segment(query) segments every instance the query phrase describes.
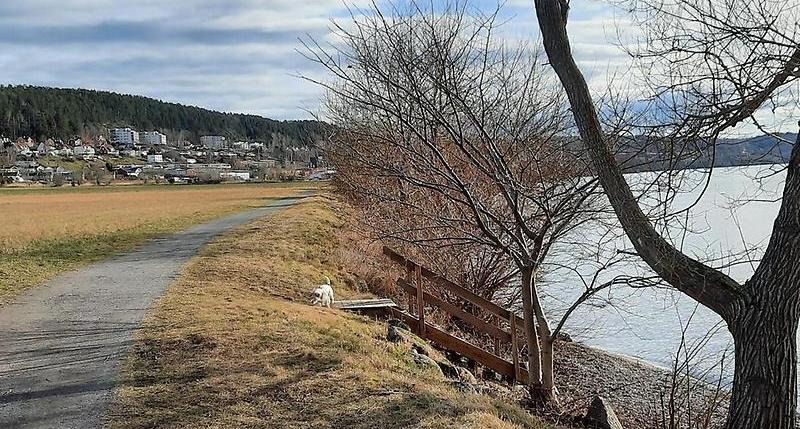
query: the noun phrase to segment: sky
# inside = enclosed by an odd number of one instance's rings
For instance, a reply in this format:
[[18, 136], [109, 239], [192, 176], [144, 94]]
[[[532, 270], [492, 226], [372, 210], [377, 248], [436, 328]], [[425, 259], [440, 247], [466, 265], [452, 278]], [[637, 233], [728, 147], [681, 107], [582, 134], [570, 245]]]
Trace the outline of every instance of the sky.
[[[257, 114], [276, 119], [306, 119], [319, 109], [320, 88], [297, 76], [324, 78], [322, 71], [300, 54], [300, 37], [327, 40], [330, 36], [331, 19], [348, 20], [345, 4], [357, 6], [366, 0], [236, 0], [1, 0], [0, 8], [0, 83], [98, 89], [145, 96], [217, 110]], [[616, 28], [625, 23], [618, 13], [599, 0], [572, 0], [570, 30], [579, 64], [595, 84], [602, 85], [614, 71], [624, 67], [626, 58], [613, 43]], [[509, 0], [503, 8], [508, 18], [502, 29], [511, 37], [536, 41], [538, 34], [531, 0]]]

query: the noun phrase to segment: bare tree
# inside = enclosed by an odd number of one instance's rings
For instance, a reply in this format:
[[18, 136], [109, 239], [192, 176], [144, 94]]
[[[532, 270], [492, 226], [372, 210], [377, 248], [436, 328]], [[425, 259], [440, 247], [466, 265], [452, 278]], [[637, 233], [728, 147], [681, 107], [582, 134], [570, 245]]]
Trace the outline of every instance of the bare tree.
[[[795, 428], [797, 368], [796, 336], [800, 306], [798, 295], [800, 282], [800, 144], [795, 143], [789, 162], [781, 206], [762, 260], [749, 280], [741, 283], [680, 251], [660, 232], [641, 209], [611, 149], [620, 136], [603, 127], [597, 107], [585, 79], [574, 60], [567, 32], [568, 0], [534, 0], [546, 53], [568, 96], [577, 128], [592, 162], [594, 172], [604, 188], [620, 222], [640, 257], [669, 284], [722, 316], [735, 342], [735, 368], [730, 408], [726, 428]], [[655, 91], [648, 107], [654, 110], [650, 118], [657, 119], [658, 139], [685, 145], [701, 142], [711, 149], [723, 133], [745, 122], [760, 128], [759, 114], [770, 114], [768, 109], [789, 101], [796, 104], [798, 99], [787, 90], [800, 74], [800, 40], [797, 33], [797, 4], [780, 1], [732, 0], [690, 1], [686, 0], [628, 2], [636, 13], [644, 13], [655, 31], [647, 33], [644, 50], [637, 58], [652, 61], [654, 79], [662, 79], [662, 84], [649, 87]]]
[[[532, 399], [539, 404], [557, 403], [553, 365], [553, 344], [564, 319], [552, 327], [541, 301], [537, 275], [554, 243], [603, 208], [596, 179], [587, 178], [589, 165], [574, 153], [581, 146], [565, 137], [567, 111], [561, 98], [553, 92], [550, 80], [543, 75], [537, 52], [526, 47], [509, 47], [496, 39], [497, 10], [485, 15], [460, 2], [425, 8], [412, 1], [404, 11], [396, 5], [354, 12], [352, 25], [335, 25], [336, 43], [323, 46], [314, 40], [307, 43], [307, 55], [332, 73], [334, 82], [313, 81], [327, 88], [327, 118], [338, 130], [327, 148], [328, 159], [337, 169], [336, 185], [354, 204], [368, 211], [369, 220], [382, 236], [423, 247], [487, 248], [511, 260], [521, 275], [521, 294], [529, 364], [528, 384]], [[615, 281], [589, 285], [578, 301], [586, 299]]]
[[108, 185], [110, 182], [108, 171], [104, 164], [94, 163], [88, 165], [84, 173], [85, 177], [89, 180], [94, 182], [96, 186], [104, 185]]

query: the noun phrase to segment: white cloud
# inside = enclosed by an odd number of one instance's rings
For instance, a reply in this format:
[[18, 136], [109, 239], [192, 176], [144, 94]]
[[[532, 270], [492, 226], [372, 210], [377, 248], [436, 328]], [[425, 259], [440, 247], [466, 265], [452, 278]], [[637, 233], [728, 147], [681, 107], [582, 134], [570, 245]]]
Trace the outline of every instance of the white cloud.
[[[0, 8], [0, 66], [4, 70], [6, 82], [71, 87], [85, 87], [146, 95], [162, 99], [223, 110], [247, 112], [280, 118], [309, 117], [304, 109], [312, 109], [321, 92], [319, 88], [294, 76], [299, 74], [319, 76], [319, 69], [295, 51], [302, 47], [297, 39], [308, 34], [324, 42], [335, 42], [328, 29], [332, 19], [347, 23], [349, 14], [342, 0], [28, 0], [2, 2]], [[592, 82], [600, 82], [609, 69], [619, 67], [620, 53], [607, 42], [604, 32], [612, 17], [603, 3], [589, 0], [573, 0], [574, 20], [570, 27], [579, 61], [589, 70]], [[503, 29], [509, 37], [524, 41], [536, 40], [538, 36], [532, 2], [514, 0], [507, 7], [513, 16]], [[363, 7], [370, 5], [368, 0], [348, 1], [349, 6]]]
[[319, 96], [319, 89], [295, 76], [299, 74], [315, 73], [315, 66], [296, 52], [301, 46], [297, 39], [307, 34], [324, 40], [327, 36], [330, 17], [341, 15], [345, 10], [340, 0], [128, 0], [29, 0], [25, 2], [10, 1], [0, 4], [0, 66], [4, 71], [4, 83], [90, 88], [151, 96], [156, 98], [222, 110], [252, 113], [283, 119], [309, 117], [304, 109]]
[[[0, 2], [0, 64], [5, 76], [3, 83], [90, 88], [137, 94], [220, 110], [254, 113], [281, 119], [310, 117], [306, 109], [314, 110], [322, 90], [296, 75], [322, 77], [322, 70], [295, 51], [304, 49], [298, 39], [308, 35], [324, 43], [338, 43], [337, 38], [329, 30], [332, 18], [347, 27], [349, 12], [342, 0], [7, 0]], [[626, 15], [600, 0], [572, 0], [568, 28], [576, 59], [596, 94], [604, 93], [609, 86], [629, 94], [637, 90], [629, 58], [616, 44], [634, 44], [639, 34]], [[532, 0], [512, 0], [505, 5], [501, 33], [512, 43], [525, 43], [536, 46], [540, 38]], [[370, 0], [346, 0], [350, 6], [368, 7]], [[492, 2], [478, 0], [474, 6], [492, 8]], [[793, 110], [783, 106], [781, 112], [797, 113]]]

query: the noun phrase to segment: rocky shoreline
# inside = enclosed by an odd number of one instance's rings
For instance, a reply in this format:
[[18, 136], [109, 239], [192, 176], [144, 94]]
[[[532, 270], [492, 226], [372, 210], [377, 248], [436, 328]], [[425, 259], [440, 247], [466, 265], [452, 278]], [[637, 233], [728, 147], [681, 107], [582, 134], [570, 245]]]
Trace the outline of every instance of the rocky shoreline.
[[[638, 359], [605, 351], [567, 340], [555, 343], [555, 373], [561, 410], [542, 416], [552, 421], [559, 427], [597, 427], [585, 419], [588, 408], [608, 407], [624, 428], [642, 429], [721, 428], [727, 409], [727, 391], [693, 378], [674, 377], [670, 370]], [[389, 320], [386, 340], [393, 343], [408, 342], [415, 362], [423, 366], [437, 367], [462, 390], [499, 397], [526, 405], [528, 396], [524, 385], [510, 386], [495, 379], [494, 373], [485, 370], [477, 377], [459, 366], [466, 363], [462, 359], [450, 360], [444, 357], [447, 353], [434, 352], [432, 346], [412, 334], [405, 323], [395, 320]]]
[[690, 421], [692, 427], [717, 427], [722, 423], [725, 414], [726, 392], [695, 379], [678, 378], [679, 388], [673, 390], [673, 376], [671, 371], [637, 359], [607, 352], [575, 342], [557, 342], [555, 358], [556, 380], [563, 410], [566, 414], [577, 415], [585, 411], [594, 397], [599, 396], [611, 405], [625, 428], [656, 428], [669, 427], [670, 413], [680, 427], [689, 426]]

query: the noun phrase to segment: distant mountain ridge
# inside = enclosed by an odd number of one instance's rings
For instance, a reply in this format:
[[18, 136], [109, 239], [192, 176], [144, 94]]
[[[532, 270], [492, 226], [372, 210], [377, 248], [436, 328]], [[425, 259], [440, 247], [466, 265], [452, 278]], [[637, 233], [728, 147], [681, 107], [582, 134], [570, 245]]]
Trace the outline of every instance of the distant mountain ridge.
[[324, 135], [325, 123], [309, 120], [279, 121], [255, 115], [219, 112], [198, 107], [166, 102], [146, 97], [83, 89], [71, 89], [29, 86], [0, 86], [0, 136], [9, 138], [32, 137], [41, 140], [47, 138], [70, 138], [87, 134], [103, 134], [107, 128], [128, 126], [141, 130], [157, 130], [168, 135], [171, 140], [180, 138], [196, 142], [201, 135], [221, 135], [230, 139], [256, 141], [269, 144], [275, 142], [285, 146], [310, 146]]
[[774, 136], [767, 135], [743, 139], [721, 139], [717, 144], [715, 156], [715, 164], [719, 166], [728, 166], [762, 164], [783, 164], [789, 162], [793, 145], [797, 138], [797, 133], [785, 133]]
[[773, 164], [788, 164], [792, 149], [797, 139], [797, 133], [783, 133], [774, 135], [765, 135], [747, 138], [717, 140], [713, 146], [709, 145], [702, 148], [686, 146], [677, 148], [676, 151], [685, 151], [680, 155], [672, 156], [670, 151], [666, 148], [658, 149], [644, 138], [640, 139], [629, 140], [616, 156], [626, 172], [655, 171], [675, 169], [707, 168], [712, 166], [721, 167]]

